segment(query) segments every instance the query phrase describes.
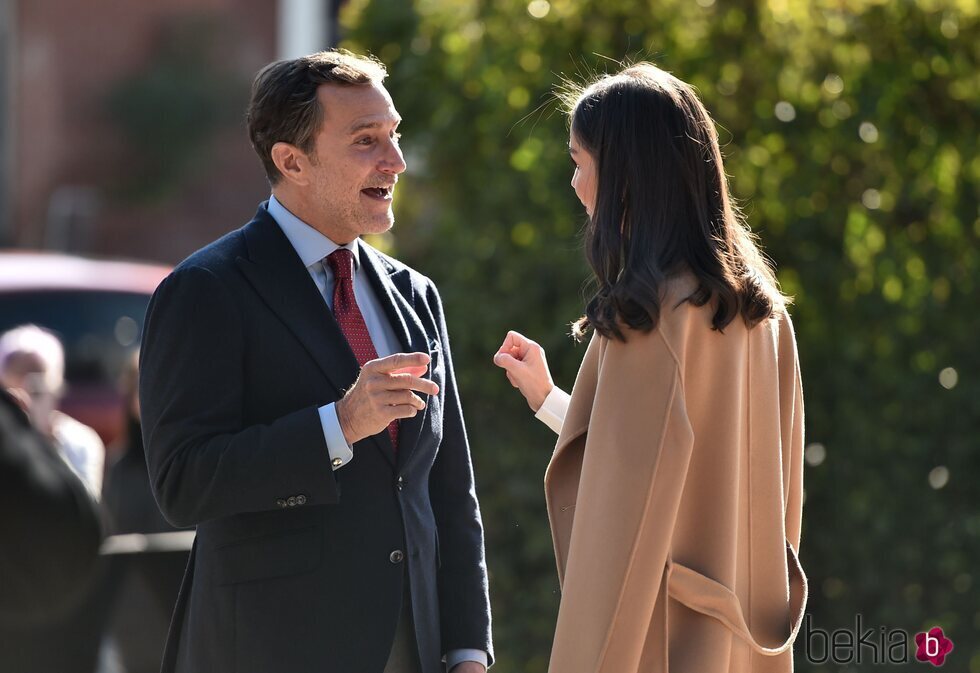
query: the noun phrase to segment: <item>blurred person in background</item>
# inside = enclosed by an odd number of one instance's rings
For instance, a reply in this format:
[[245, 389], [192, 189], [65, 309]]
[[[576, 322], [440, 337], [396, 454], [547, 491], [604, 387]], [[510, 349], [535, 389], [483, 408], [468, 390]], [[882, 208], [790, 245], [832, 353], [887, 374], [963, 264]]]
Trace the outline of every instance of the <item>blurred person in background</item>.
[[56, 408], [64, 389], [64, 352], [62, 344], [54, 334], [34, 325], [26, 325], [9, 330], [0, 336], [0, 384], [9, 389], [22, 390], [31, 400], [31, 415], [34, 426], [52, 441], [64, 459], [81, 478], [97, 500], [101, 495], [105, 457], [105, 448], [99, 436], [94, 430], [63, 413]]
[[117, 457], [108, 469], [103, 490], [103, 502], [109, 521], [110, 534], [149, 533], [167, 532], [177, 530], [164, 518], [153, 496], [149, 480], [143, 442], [138, 389], [138, 351], [134, 351], [127, 359], [120, 381], [125, 421], [123, 432], [113, 454]]
[[31, 425], [31, 398], [20, 389], [8, 390], [0, 385], [0, 670], [4, 673], [36, 673], [55, 670], [59, 673], [89, 673], [90, 669], [79, 669], [71, 664], [50, 666], [44, 653], [66, 647], [66, 642], [49, 638], [68, 615], [83, 608], [97, 574], [101, 533], [98, 505], [87, 488], [46, 437]]
[[793, 326], [773, 271], [731, 201], [714, 124], [691, 86], [653, 65], [642, 63], [572, 91], [569, 149], [575, 168], [571, 184], [587, 212], [586, 251], [598, 288], [573, 330], [578, 339], [594, 329], [570, 398], [553, 384], [542, 347], [517, 332], [509, 332], [494, 359], [541, 419], [560, 434], [544, 479], [562, 593], [550, 665], [550, 673], [786, 673], [793, 669], [792, 648], [806, 605], [806, 579], [798, 562], [802, 509], [803, 398]]
[[[158, 673], [173, 607], [176, 600], [180, 570], [185, 566], [188, 554], [171, 550], [168, 554], [152, 548], [148, 541], [142, 554], [121, 555], [117, 564], [119, 585], [116, 590], [102, 661], [116, 662], [127, 673]], [[116, 457], [107, 471], [102, 500], [111, 534], [118, 535], [168, 533], [176, 530], [163, 516], [153, 496], [148, 475], [142, 435], [138, 389], [138, 351], [132, 351], [126, 360], [119, 384], [124, 411], [125, 424], [118, 443], [110, 453]]]

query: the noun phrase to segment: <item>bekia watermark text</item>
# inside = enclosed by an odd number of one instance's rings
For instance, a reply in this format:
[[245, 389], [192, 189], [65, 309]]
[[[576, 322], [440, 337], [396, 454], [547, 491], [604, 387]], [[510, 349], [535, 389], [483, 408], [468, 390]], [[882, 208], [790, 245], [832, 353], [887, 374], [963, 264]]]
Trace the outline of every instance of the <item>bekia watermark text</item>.
[[840, 665], [849, 664], [863, 664], [880, 665], [909, 663], [913, 658], [909, 642], [915, 642], [916, 648], [913, 659], [939, 667], [943, 665], [947, 656], [953, 649], [953, 643], [938, 625], [924, 632], [917, 633], [911, 639], [909, 632], [902, 629], [879, 627], [866, 627], [860, 613], [855, 616], [853, 628], [838, 628], [832, 631], [813, 627], [811, 614], [805, 614], [802, 633], [805, 654], [809, 663], [822, 664], [830, 662]]

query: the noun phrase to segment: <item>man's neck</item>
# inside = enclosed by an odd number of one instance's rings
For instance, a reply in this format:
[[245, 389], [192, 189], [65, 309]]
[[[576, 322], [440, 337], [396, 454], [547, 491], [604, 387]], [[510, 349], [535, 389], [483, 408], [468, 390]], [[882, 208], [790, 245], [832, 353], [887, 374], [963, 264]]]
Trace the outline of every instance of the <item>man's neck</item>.
[[349, 235], [338, 231], [318, 218], [314, 208], [310, 207], [307, 200], [291, 190], [275, 187], [271, 192], [278, 202], [297, 218], [329, 239], [339, 246], [345, 246], [353, 240]]

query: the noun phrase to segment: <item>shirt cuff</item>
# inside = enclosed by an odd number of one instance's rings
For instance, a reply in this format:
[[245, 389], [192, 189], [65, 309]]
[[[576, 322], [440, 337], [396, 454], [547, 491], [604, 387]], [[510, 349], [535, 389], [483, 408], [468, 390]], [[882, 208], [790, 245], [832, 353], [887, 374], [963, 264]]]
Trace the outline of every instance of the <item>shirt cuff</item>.
[[353, 449], [347, 442], [341, 427], [334, 402], [320, 407], [318, 411], [332, 467], [335, 471], [349, 462], [353, 459]]
[[481, 664], [486, 669], [488, 665], [488, 656], [486, 652], [478, 649], [455, 649], [449, 651], [445, 658], [446, 670], [450, 672], [457, 665], [465, 661], [472, 661]]
[[570, 395], [556, 386], [554, 386], [535, 416], [539, 420], [549, 426], [556, 434], [560, 434], [561, 428], [569, 405]]

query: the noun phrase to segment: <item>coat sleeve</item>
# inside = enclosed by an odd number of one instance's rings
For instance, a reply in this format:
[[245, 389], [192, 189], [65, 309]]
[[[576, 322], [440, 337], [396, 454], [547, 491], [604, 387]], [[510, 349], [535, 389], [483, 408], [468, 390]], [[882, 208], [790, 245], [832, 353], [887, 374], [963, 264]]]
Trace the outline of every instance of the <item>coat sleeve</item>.
[[631, 334], [629, 343], [604, 340], [593, 411], [586, 440], [550, 670], [554, 673], [618, 673], [638, 670], [653, 611], [661, 592], [672, 533], [692, 451], [693, 435], [685, 408], [680, 368], [658, 330], [646, 335]]
[[444, 652], [456, 649], [475, 649], [487, 652], [491, 664], [493, 660], [488, 580], [482, 519], [477, 498], [471, 457], [454, 372], [447, 329], [440, 298], [434, 285], [430, 285], [428, 301], [437, 323], [445, 367], [444, 386], [443, 435], [430, 476], [430, 497], [438, 529], [441, 561], [438, 576], [442, 647]]
[[234, 296], [214, 272], [197, 266], [177, 270], [159, 286], [149, 305], [140, 360], [140, 396], [145, 447], [151, 484], [162, 513], [174, 526], [192, 526], [206, 520], [243, 513], [279, 509], [281, 499], [302, 493], [310, 504], [334, 503], [339, 499], [317, 408], [313, 406], [286, 415], [266, 425], [245, 426], [243, 390], [248, 383], [244, 371], [245, 340], [243, 316]]

